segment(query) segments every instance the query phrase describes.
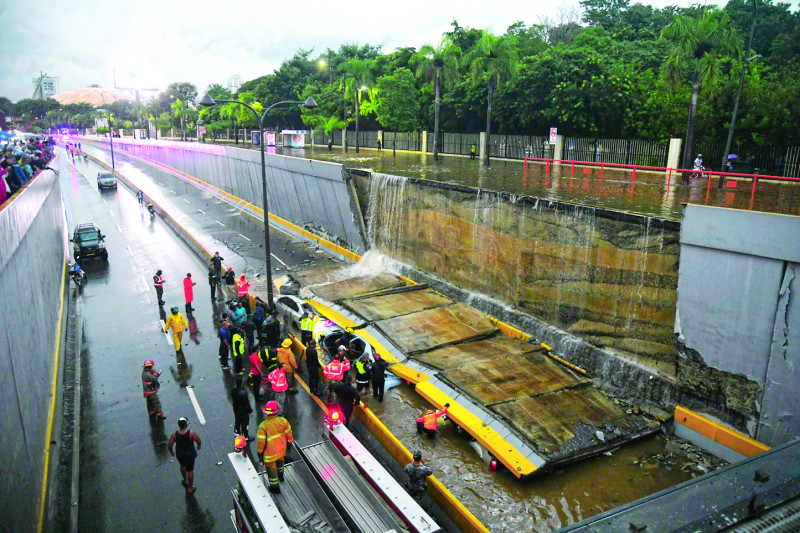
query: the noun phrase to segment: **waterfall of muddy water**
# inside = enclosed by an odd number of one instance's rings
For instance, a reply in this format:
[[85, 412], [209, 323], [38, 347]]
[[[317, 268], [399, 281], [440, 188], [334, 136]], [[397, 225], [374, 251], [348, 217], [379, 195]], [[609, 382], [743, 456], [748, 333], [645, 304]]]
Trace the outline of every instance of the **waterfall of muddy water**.
[[549, 532], [688, 480], [691, 476], [680, 469], [687, 460], [684, 456], [675, 456], [673, 468], [664, 458], [669, 456], [665, 449], [665, 439], [660, 436], [649, 437], [630, 444], [611, 453], [583, 461], [530, 480], [520, 480], [501, 468], [491, 473], [465, 437], [459, 434], [450, 422], [443, 424], [435, 443], [416, 433], [415, 420], [430, 405], [409, 387], [402, 385], [387, 392], [382, 404], [367, 395], [364, 399], [381, 420], [409, 450], [420, 450], [437, 477], [474, 514], [494, 533]]
[[488, 299], [494, 299], [600, 346], [674, 376], [675, 366], [674, 322], [679, 244], [677, 224], [639, 215], [627, 215], [592, 207], [417, 180], [374, 173], [370, 178], [355, 176], [356, 188], [369, 192], [364, 212], [368, 213], [367, 230], [371, 246], [394, 259]]

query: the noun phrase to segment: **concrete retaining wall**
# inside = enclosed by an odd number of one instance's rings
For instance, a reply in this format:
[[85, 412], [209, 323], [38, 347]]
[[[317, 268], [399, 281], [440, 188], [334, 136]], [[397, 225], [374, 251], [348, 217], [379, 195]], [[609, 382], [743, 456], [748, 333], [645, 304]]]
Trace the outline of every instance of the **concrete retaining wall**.
[[[299, 226], [314, 229], [352, 251], [363, 253], [366, 249], [366, 241], [360, 219], [353, 214], [358, 212], [349, 187], [342, 172], [342, 165], [266, 153], [266, 158], [269, 211]], [[114, 141], [114, 149], [161, 163], [197, 178], [263, 208], [260, 152], [227, 146], [167, 141], [121, 139]], [[99, 138], [95, 140], [108, 144], [108, 139]]]
[[800, 436], [800, 396], [796, 393], [800, 378], [800, 307], [797, 296], [800, 290], [800, 217], [687, 205], [685, 212], [681, 234], [681, 256], [676, 327], [682, 361], [678, 379], [700, 395], [721, 397], [728, 407], [745, 415], [748, 434], [772, 447]]
[[38, 520], [52, 396], [55, 354], [62, 297], [62, 284], [67, 247], [64, 212], [58, 179], [53, 171], [44, 171], [0, 211], [0, 277], [2, 283], [0, 343], [0, 400], [2, 415], [0, 429], [4, 450], [0, 457], [0, 469], [3, 473], [2, 493], [0, 497], [0, 514], [3, 524], [1, 529], [9, 531], [34, 531]]

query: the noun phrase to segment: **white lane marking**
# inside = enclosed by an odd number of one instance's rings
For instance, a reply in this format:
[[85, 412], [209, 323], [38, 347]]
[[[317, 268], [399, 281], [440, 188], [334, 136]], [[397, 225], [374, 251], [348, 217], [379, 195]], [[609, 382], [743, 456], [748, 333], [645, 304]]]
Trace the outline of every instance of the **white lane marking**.
[[244, 239], [248, 241], [251, 241], [251, 239], [249, 239], [249, 238], [245, 236], [240, 233], [238, 235]]
[[184, 198], [183, 200], [187, 203], [191, 204], [189, 203], [192, 203], [188, 200]]
[[206, 420], [200, 407], [195, 395], [193, 391], [194, 386], [187, 386], [186, 389], [188, 393], [197, 415], [199, 421], [202, 425], [206, 425]]
[[124, 231], [121, 225], [117, 225], [117, 228], [120, 233], [124, 233]]
[[224, 227], [226, 226], [222, 223], [223, 222], [218, 221], [216, 221], [216, 223]]
[[130, 256], [132, 256], [134, 255], [132, 250], [130, 246], [128, 245], [126, 245], [126, 249], [128, 250]]
[[164, 333], [168, 343], [170, 346], [174, 346], [173, 341], [171, 337], [167, 331], [165, 331], [166, 325], [164, 320], [160, 320], [161, 326], [161, 328]]
[[270, 253], [271, 257], [272, 257], [280, 263], [285, 267], [287, 267], [289, 266], [285, 263], [273, 253]]
[[109, 210], [110, 213], [112, 217], [115, 216], [113, 212], [114, 211]]
[[103, 198], [101, 198], [102, 201], [107, 204], [107, 201]]
[[145, 287], [145, 291], [149, 291], [150, 290], [150, 286], [148, 280], [145, 278], [141, 278], [144, 286]]
[[177, 195], [178, 193], [170, 189], [169, 188], [169, 192], [171, 192], [173, 194]]
[[207, 214], [205, 212], [200, 209], [197, 210], [203, 214]]

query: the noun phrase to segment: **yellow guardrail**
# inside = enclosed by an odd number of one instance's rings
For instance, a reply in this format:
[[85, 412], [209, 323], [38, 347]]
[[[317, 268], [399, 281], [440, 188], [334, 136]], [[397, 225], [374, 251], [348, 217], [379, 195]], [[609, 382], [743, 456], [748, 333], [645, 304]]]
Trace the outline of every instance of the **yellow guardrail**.
[[770, 447], [704, 416], [680, 406], [676, 406], [675, 413], [675, 422], [684, 426], [747, 457], [769, 450]]

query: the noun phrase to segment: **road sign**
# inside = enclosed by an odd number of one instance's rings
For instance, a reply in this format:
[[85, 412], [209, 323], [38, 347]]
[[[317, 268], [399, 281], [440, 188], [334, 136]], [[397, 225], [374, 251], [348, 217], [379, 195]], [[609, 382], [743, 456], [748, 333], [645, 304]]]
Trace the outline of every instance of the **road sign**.
[[557, 132], [557, 128], [550, 128], [549, 140], [549, 144], [556, 144]]

